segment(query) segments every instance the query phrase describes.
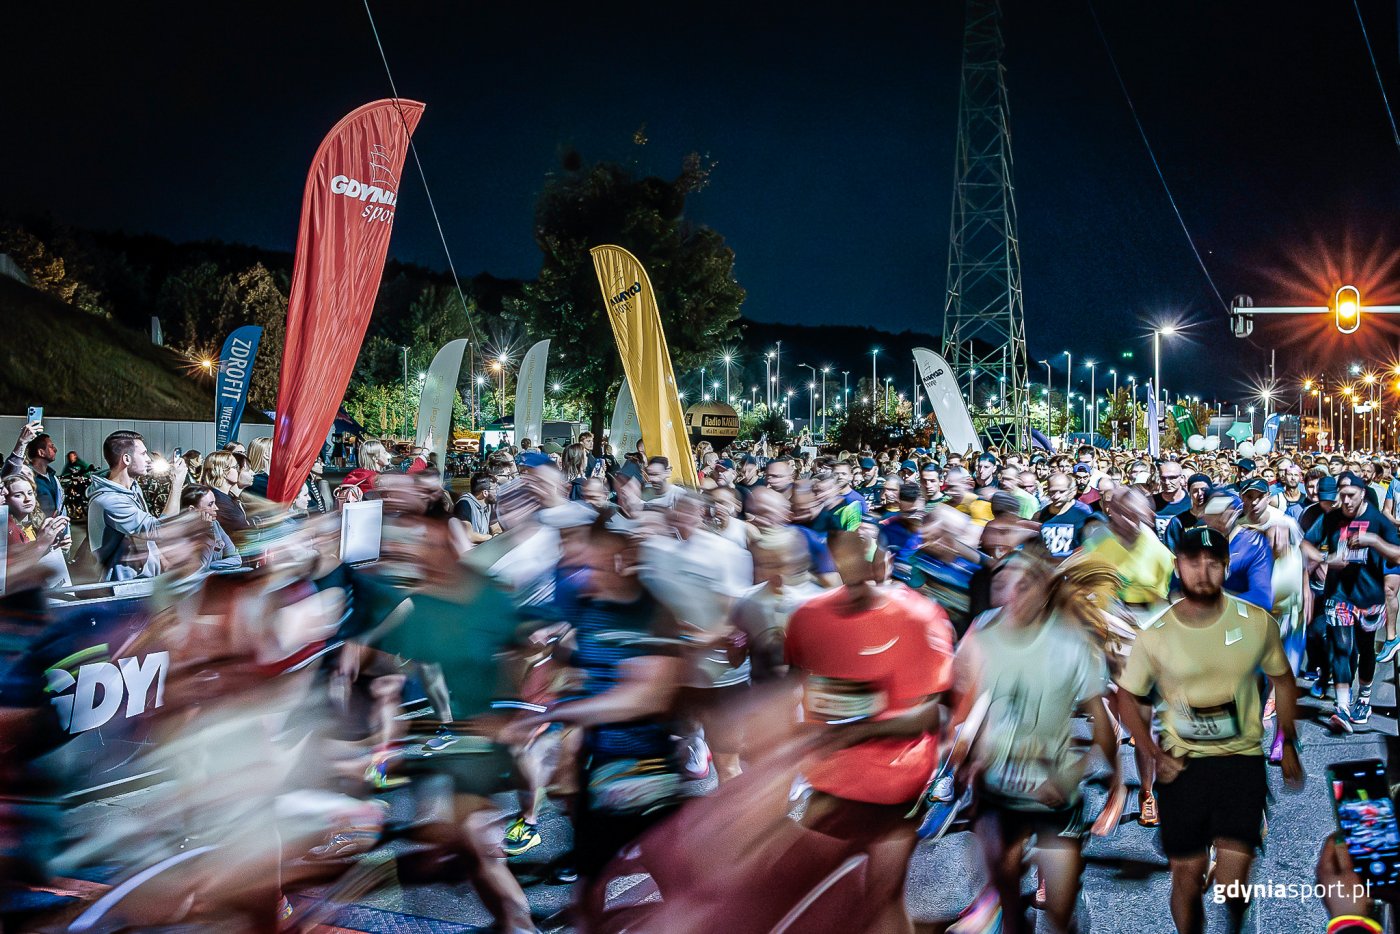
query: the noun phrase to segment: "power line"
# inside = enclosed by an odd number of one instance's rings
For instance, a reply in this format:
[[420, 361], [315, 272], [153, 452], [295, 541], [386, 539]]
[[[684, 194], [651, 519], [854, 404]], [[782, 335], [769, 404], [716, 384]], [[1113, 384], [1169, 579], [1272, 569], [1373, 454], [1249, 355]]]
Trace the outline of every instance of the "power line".
[[1109, 59], [1113, 71], [1145, 147], [1174, 213], [1202, 272], [1220, 304], [1228, 313], [1231, 307], [1223, 298], [1222, 294], [1214, 282], [1199, 250], [1185, 222], [1182, 214], [1166, 180], [1162, 169], [1145, 132], [1144, 127], [1122, 76], [1108, 40], [1095, 10], [1092, 0], [1086, 0], [1091, 16]]
[[451, 275], [472, 335], [472, 343], [480, 347], [480, 339], [460, 285], [460, 281], [453, 261], [416, 146], [409, 131], [402, 107], [398, 104], [399, 96], [386, 55], [368, 0], [362, 1], [381, 57], [395, 102], [396, 108], [404, 125], [409, 142], [409, 147], [414, 159], [448, 264]]
[[1353, 4], [1362, 35], [1379, 89], [1397, 148], [1400, 149], [1400, 130], [1397, 130], [1396, 120], [1392, 111], [1385, 88], [1363, 19], [1358, 0], [1353, 0]]

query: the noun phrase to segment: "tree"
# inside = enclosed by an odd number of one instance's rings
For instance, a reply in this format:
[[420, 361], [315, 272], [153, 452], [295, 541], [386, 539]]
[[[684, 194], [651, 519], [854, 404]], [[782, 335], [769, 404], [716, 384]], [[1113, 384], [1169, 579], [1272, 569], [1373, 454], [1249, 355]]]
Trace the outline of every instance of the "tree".
[[738, 338], [737, 320], [745, 292], [733, 277], [734, 254], [716, 231], [684, 221], [685, 199], [705, 187], [711, 168], [697, 156], [690, 155], [676, 178], [638, 177], [630, 167], [606, 162], [584, 167], [571, 155], [562, 171], [548, 180], [535, 207], [535, 238], [543, 256], [538, 280], [525, 285], [521, 296], [504, 300], [506, 315], [521, 324], [532, 339], [551, 338], [551, 367], [559, 367], [571, 394], [590, 409], [595, 437], [601, 441], [605, 419], [622, 377], [621, 363], [589, 251], [599, 244], [616, 243], [635, 254], [651, 277], [676, 372], [683, 372], [713, 358], [724, 342]]
[[287, 299], [273, 275], [260, 262], [240, 271], [221, 274], [213, 262], [203, 262], [183, 269], [165, 280], [157, 297], [157, 308], [167, 328], [167, 344], [193, 360], [208, 359], [217, 360], [224, 341], [232, 330], [245, 325], [260, 325], [263, 333], [249, 383], [249, 402], [255, 408], [267, 410], [275, 408], [285, 334]]

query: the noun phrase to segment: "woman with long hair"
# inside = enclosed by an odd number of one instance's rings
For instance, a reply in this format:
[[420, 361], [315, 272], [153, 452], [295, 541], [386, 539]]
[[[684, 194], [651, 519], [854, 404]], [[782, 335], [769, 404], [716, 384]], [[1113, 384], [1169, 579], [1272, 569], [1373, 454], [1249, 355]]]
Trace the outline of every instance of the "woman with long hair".
[[1020, 889], [1026, 847], [1033, 834], [1047, 914], [1053, 930], [1070, 931], [1080, 887], [1083, 842], [1093, 822], [1084, 816], [1082, 788], [1088, 759], [1071, 743], [1071, 722], [1077, 711], [1093, 719], [1093, 741], [1112, 770], [1111, 799], [1121, 799], [1117, 733], [1106, 710], [1110, 674], [1099, 642], [1098, 575], [1091, 568], [1062, 569], [1038, 540], [1007, 556], [991, 580], [993, 608], [979, 615], [959, 646], [955, 661], [955, 687], [960, 709], [986, 711], [963, 720], [971, 750], [964, 780], [973, 784], [977, 800], [975, 831], [982, 845], [989, 881], [977, 904], [986, 910], [999, 901], [1003, 928], [1009, 934], [1025, 930]]
[[273, 442], [272, 437], [260, 437], [254, 439], [248, 444], [247, 455], [248, 466], [252, 472], [252, 482], [247, 489], [261, 498], [267, 498], [267, 493], [270, 464], [270, 458]]
[[71, 542], [68, 517], [64, 516], [45, 517], [37, 504], [37, 495], [34, 482], [24, 474], [14, 474], [3, 480], [4, 501], [8, 509], [7, 541], [11, 547], [35, 543], [44, 550], [40, 563], [47, 569], [46, 582], [49, 586], [68, 586], [71, 582], [67, 568], [65, 553]]
[[347, 474], [335, 492], [336, 499], [342, 503], [359, 501], [369, 492], [374, 490], [378, 476], [390, 467], [392, 456], [382, 441], [376, 440], [369, 440], [362, 443], [358, 450], [358, 467]]
[[564, 450], [562, 458], [562, 468], [566, 481], [569, 485], [569, 500], [583, 500], [583, 487], [587, 479], [587, 465], [588, 455], [585, 446], [581, 443], [576, 442], [567, 446]]
[[225, 451], [218, 451], [209, 454], [205, 459], [200, 480], [202, 484], [210, 489], [214, 495], [218, 523], [226, 534], [233, 540], [254, 526], [238, 497], [243, 470], [239, 455]]
[[218, 508], [214, 489], [200, 484], [185, 486], [181, 494], [181, 511], [197, 514], [208, 523], [209, 541], [201, 556], [202, 565], [205, 569], [216, 570], [233, 569], [241, 566], [242, 561], [237, 548], [218, 522]]

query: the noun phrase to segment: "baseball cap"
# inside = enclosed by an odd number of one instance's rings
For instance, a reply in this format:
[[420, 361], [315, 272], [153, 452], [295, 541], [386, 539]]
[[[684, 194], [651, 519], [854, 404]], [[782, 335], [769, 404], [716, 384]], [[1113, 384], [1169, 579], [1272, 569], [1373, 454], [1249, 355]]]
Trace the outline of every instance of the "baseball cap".
[[1229, 544], [1227, 538], [1215, 528], [1205, 525], [1198, 525], [1184, 530], [1178, 540], [1175, 551], [1176, 556], [1193, 556], [1205, 552], [1223, 561], [1229, 561]]
[[900, 470], [907, 470], [913, 472], [918, 472], [918, 464], [913, 460], [904, 460], [900, 466]]
[[863, 457], [859, 459], [859, 465], [862, 469], [867, 470], [874, 469], [876, 466], [876, 461], [870, 457]]
[[1331, 502], [1337, 500], [1338, 490], [1338, 483], [1337, 478], [1327, 476], [1319, 479], [1317, 485], [1317, 497], [1319, 501], [1326, 501]]
[[1256, 467], [1254, 460], [1247, 458], [1242, 458], [1237, 461], [1236, 466], [1241, 470], [1247, 472], [1255, 471]]
[[1186, 485], [1187, 489], [1199, 483], [1204, 483], [1208, 486], [1213, 486], [1213, 482], [1209, 476], [1203, 473], [1194, 473], [1188, 479]]
[[1269, 483], [1262, 478], [1254, 478], [1249, 481], [1240, 488], [1240, 493], [1241, 497], [1250, 492], [1257, 492], [1263, 495], [1268, 495], [1270, 491]]
[[1344, 486], [1353, 486], [1360, 487], [1364, 489], [1366, 485], [1358, 475], [1351, 471], [1345, 471], [1336, 478], [1336, 482], [1339, 489]]
[[1091, 473], [1093, 469], [1090, 465], [1082, 463], [1077, 463], [1072, 468], [1072, 472], [1077, 474], [1082, 473], [1086, 474]]
[[727, 458], [718, 460], [718, 465], [726, 470], [734, 470], [735, 466], [734, 462]]
[[549, 455], [540, 451], [533, 450], [522, 453], [519, 457], [519, 463], [522, 468], [532, 468], [547, 465], [553, 463]]

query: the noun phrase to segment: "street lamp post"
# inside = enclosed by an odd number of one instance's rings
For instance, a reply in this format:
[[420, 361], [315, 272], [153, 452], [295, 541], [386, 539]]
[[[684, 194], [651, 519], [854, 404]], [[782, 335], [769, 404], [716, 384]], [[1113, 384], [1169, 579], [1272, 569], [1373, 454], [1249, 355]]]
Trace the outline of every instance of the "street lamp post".
[[1136, 388], [1137, 382], [1135, 376], [1131, 375], [1127, 377], [1130, 387], [1130, 405], [1131, 419], [1129, 445], [1130, 450], [1136, 443], [1137, 420], [1136, 397]]
[[[1111, 368], [1109, 372], [1113, 380], [1112, 399], [1112, 405], [1116, 405], [1116, 397], [1118, 389], [1118, 377], [1116, 368]], [[1117, 422], [1113, 422], [1112, 432], [1111, 445], [1116, 447], [1117, 439]], [[1111, 405], [1110, 410], [1110, 416], [1113, 410]]]
[[877, 405], [875, 400], [878, 389], [877, 360], [879, 348], [873, 348], [871, 352], [872, 356], [872, 378], [871, 393], [872, 417], [877, 424], [879, 418], [876, 414]]
[[725, 400], [727, 404], [732, 404], [733, 401], [731, 392], [730, 381], [730, 371], [732, 360], [732, 355], [726, 354], [721, 358], [725, 368]]
[[1161, 383], [1160, 368], [1160, 337], [1165, 336], [1170, 336], [1176, 333], [1176, 329], [1173, 325], [1154, 329], [1153, 334], [1154, 360], [1154, 393], [1161, 401], [1160, 405], [1165, 407], [1166, 399]]
[[1091, 387], [1090, 398], [1095, 400], [1091, 413], [1091, 420], [1089, 430], [1091, 436], [1090, 443], [1093, 444], [1093, 436], [1097, 434], [1097, 422], [1098, 418], [1097, 411], [1096, 380], [1096, 362], [1091, 360], [1084, 364], [1091, 370]]
[[1066, 438], [1070, 432], [1070, 426], [1071, 408], [1070, 398], [1072, 394], [1072, 355], [1068, 350], [1063, 353], [1067, 359], [1066, 394], [1065, 409], [1065, 429], [1064, 433]]
[[822, 439], [825, 444], [827, 437], [827, 430], [828, 412], [826, 394], [828, 374], [831, 368], [828, 366], [822, 368]]

